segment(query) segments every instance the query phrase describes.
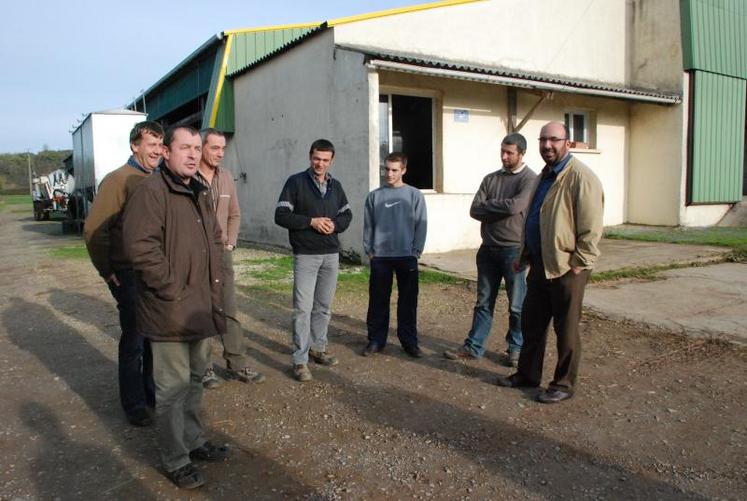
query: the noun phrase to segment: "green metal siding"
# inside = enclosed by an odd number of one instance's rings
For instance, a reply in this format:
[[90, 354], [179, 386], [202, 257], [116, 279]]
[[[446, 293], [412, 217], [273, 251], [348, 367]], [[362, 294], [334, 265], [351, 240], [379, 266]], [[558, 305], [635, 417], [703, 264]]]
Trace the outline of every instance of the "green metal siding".
[[693, 75], [694, 81], [694, 94], [692, 100], [691, 159], [689, 181], [690, 203], [730, 203], [740, 201], [742, 197], [743, 167], [745, 148], [745, 115], [747, 92], [747, 83], [741, 79], [699, 71], [694, 71]]
[[146, 97], [146, 102], [149, 119], [157, 120], [179, 107], [202, 95], [207, 94], [210, 88], [215, 60], [216, 52], [212, 50], [210, 53], [194, 62], [182, 70], [153, 94]]
[[234, 34], [233, 46], [227, 62], [227, 69], [226, 74], [230, 75], [238, 71], [298, 38], [311, 31], [314, 27], [308, 28], [299, 28], [277, 29], [273, 30]]
[[680, 0], [683, 49], [683, 63], [686, 70], [694, 69], [747, 79], [747, 0]]
[[214, 127], [225, 132], [235, 132], [234, 121], [234, 104], [233, 81], [230, 79], [225, 79], [221, 97]]

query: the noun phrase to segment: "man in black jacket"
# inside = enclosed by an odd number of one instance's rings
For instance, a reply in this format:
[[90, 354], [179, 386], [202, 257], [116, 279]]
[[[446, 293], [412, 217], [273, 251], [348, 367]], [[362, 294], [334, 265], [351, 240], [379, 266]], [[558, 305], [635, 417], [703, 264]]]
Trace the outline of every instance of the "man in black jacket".
[[275, 223], [287, 229], [294, 256], [293, 325], [293, 337], [294, 351], [292, 356], [294, 377], [299, 381], [309, 381], [312, 377], [307, 365], [309, 357], [320, 365], [332, 366], [337, 364], [337, 359], [327, 352], [327, 331], [331, 314], [330, 307], [335, 292], [338, 272], [340, 247], [338, 233], [345, 232], [353, 216], [341, 183], [327, 173], [334, 160], [335, 149], [332, 143], [324, 138], [312, 143], [309, 154], [310, 162], [309, 168], [288, 178], [280, 195], [275, 214]]

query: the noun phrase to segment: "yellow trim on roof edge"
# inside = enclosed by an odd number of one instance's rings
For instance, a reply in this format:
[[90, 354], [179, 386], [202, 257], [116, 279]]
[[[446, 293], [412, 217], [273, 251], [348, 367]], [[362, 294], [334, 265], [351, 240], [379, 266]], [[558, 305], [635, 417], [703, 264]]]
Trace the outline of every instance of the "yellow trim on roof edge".
[[317, 23], [301, 23], [269, 26], [248, 28], [243, 28], [223, 31], [224, 35], [229, 35], [251, 33], [256, 32], [281, 30], [290, 29], [314, 28], [320, 26], [321, 22]]
[[213, 104], [209, 123], [209, 127], [214, 127], [217, 119], [218, 110], [226, 73], [228, 58], [231, 52], [234, 38], [233, 34], [229, 34], [227, 37], [226, 44], [219, 72]]
[[391, 9], [363, 14], [340, 18], [328, 21], [328, 26], [332, 26], [371, 19], [381, 17], [432, 9], [463, 4], [482, 2], [487, 0], [443, 0], [435, 2]]

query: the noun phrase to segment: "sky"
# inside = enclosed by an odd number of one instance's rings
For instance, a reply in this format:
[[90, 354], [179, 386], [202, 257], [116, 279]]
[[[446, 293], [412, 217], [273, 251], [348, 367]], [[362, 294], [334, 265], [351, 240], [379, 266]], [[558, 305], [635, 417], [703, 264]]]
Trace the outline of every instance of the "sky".
[[22, 0], [3, 3], [3, 27], [0, 31], [0, 153], [37, 152], [43, 149], [72, 149], [71, 129], [86, 113], [124, 106], [159, 79], [212, 36], [224, 30], [292, 23], [320, 22], [352, 15], [429, 2], [429, 0], [333, 0], [295, 1], [225, 0], [212, 2], [207, 0], [135, 0], [125, 1], [103, 0]]

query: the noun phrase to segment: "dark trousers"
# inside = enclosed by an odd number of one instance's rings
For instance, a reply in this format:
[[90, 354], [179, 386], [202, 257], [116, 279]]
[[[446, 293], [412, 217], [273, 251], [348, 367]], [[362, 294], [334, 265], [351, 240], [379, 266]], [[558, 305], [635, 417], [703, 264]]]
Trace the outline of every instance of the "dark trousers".
[[394, 275], [396, 275], [398, 291], [397, 312], [397, 335], [403, 347], [417, 347], [417, 303], [419, 287], [418, 280], [419, 275], [417, 258], [413, 256], [406, 257], [374, 257], [370, 263], [369, 304], [367, 317], [368, 339], [381, 347], [386, 345], [388, 335], [390, 312], [390, 300]]
[[139, 334], [136, 328], [135, 315], [137, 292], [134, 271], [129, 269], [114, 272], [121, 285], [117, 286], [111, 282], [108, 283], [111, 292], [117, 303], [122, 334], [120, 338], [118, 349], [118, 368], [120, 400], [124, 411], [127, 415], [146, 407], [155, 407], [155, 388], [153, 378], [153, 367], [150, 341]]
[[520, 355], [518, 372], [527, 382], [539, 384], [541, 380], [549, 324], [552, 319], [557, 339], [558, 360], [553, 379], [548, 388], [573, 393], [581, 355], [581, 345], [579, 331], [584, 291], [591, 272], [587, 269], [576, 275], [571, 271], [556, 279], [546, 280], [542, 263], [532, 262], [527, 279], [527, 290], [522, 313], [522, 327], [524, 342]]

